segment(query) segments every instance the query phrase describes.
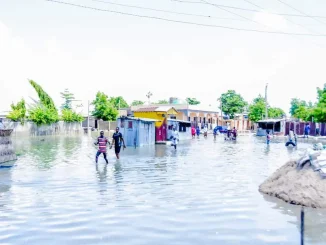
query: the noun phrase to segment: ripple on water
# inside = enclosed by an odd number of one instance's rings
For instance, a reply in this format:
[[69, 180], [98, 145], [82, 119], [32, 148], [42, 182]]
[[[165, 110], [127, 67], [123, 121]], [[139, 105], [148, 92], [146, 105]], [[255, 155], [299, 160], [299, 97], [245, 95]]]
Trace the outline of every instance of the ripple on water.
[[[141, 244], [265, 244], [299, 244], [300, 210], [273, 198], [264, 196], [258, 192], [258, 186], [262, 181], [285, 162], [297, 156], [297, 151], [288, 151], [282, 142], [274, 143], [267, 147], [263, 139], [251, 137], [241, 137], [238, 142], [226, 142], [220, 137], [215, 143], [211, 138], [182, 142], [176, 152], [170, 147], [160, 145], [135, 149], [129, 148], [122, 152], [120, 161], [109, 151], [109, 165], [104, 164], [102, 157], [98, 165], [93, 164], [95, 151], [88, 137], [52, 137], [46, 137], [45, 142], [27, 139], [16, 143], [16, 148], [22, 152], [16, 166], [10, 169], [0, 169], [0, 244], [126, 244], [130, 245]], [[306, 244], [326, 244], [326, 234], [323, 228], [326, 223], [326, 213], [322, 211], [307, 210]]]

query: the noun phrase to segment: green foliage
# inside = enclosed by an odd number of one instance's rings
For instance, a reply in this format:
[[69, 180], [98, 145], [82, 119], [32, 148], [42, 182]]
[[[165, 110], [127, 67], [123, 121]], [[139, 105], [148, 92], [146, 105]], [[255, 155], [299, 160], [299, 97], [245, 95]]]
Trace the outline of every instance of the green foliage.
[[47, 124], [51, 124], [59, 121], [59, 115], [54, 103], [52, 99], [42, 88], [42, 87], [32, 80], [29, 80], [30, 83], [37, 93], [39, 97], [40, 101], [40, 104], [34, 107], [29, 110], [29, 116], [28, 118], [36, 124], [38, 125]]
[[153, 103], [156, 104], [169, 104], [169, 101], [168, 101], [164, 99], [162, 100], [157, 101], [159, 102]]
[[50, 124], [55, 123], [59, 121], [59, 117], [57, 112], [56, 110], [52, 108], [48, 108], [42, 105], [36, 105], [36, 106], [29, 110], [29, 115], [28, 119], [35, 123], [35, 124], [39, 126], [45, 124]]
[[317, 88], [317, 95], [318, 101], [316, 107], [312, 109], [312, 115], [314, 119], [314, 121], [319, 122], [326, 122], [326, 84], [324, 84], [324, 88], [323, 89]]
[[313, 107], [306, 106], [300, 105], [295, 111], [294, 117], [299, 118], [297, 119], [302, 119], [304, 121], [311, 121], [313, 116], [314, 111]]
[[13, 121], [17, 122], [21, 122], [19, 123], [24, 124], [24, 122], [26, 115], [26, 109], [25, 100], [23, 99], [21, 99], [16, 105], [12, 103], [11, 106], [12, 111], [11, 111], [7, 117], [8, 118]]
[[137, 100], [134, 100], [131, 105], [133, 106], [142, 105], [145, 103], [145, 102]]
[[32, 80], [29, 81], [37, 93], [39, 98], [42, 105], [50, 109], [55, 109], [57, 112], [57, 110], [54, 103], [52, 99], [42, 88], [42, 87]]
[[69, 92], [69, 90], [67, 89], [65, 89], [64, 92], [59, 93], [61, 94], [61, 98], [64, 99], [64, 103], [61, 106], [62, 111], [64, 109], [70, 109], [71, 111], [72, 107], [72, 100], [76, 99], [75, 98], [73, 93]]
[[186, 102], [187, 101], [189, 105], [197, 105], [201, 103], [200, 101], [199, 101], [195, 98], [188, 98], [190, 97], [186, 98]]
[[235, 114], [238, 113], [242, 113], [247, 104], [247, 102], [245, 102], [241, 95], [236, 93], [235, 90], [228, 90], [227, 92], [222, 94], [220, 99], [222, 103], [222, 110], [225, 114], [229, 115], [231, 119], [233, 119]]
[[269, 108], [268, 109], [268, 117], [271, 118], [282, 118], [285, 113], [281, 108], [273, 107]]
[[299, 98], [292, 98], [291, 102], [290, 113], [293, 117], [294, 115], [295, 117], [296, 111], [300, 106], [306, 107], [307, 105], [306, 101], [298, 99]]
[[115, 107], [113, 108], [119, 109], [119, 100], [120, 102], [120, 108], [128, 108], [129, 106], [127, 102], [126, 102], [122, 96], [117, 96], [119, 97], [110, 97], [109, 102]]
[[85, 118], [81, 115], [77, 113], [72, 110], [68, 109], [63, 109], [62, 112], [61, 119], [65, 122], [82, 122], [84, 119]]
[[105, 121], [113, 121], [117, 119], [118, 113], [117, 109], [112, 105], [108, 99], [108, 96], [105, 94], [101, 92], [99, 92], [96, 94], [96, 98], [92, 103], [95, 107], [94, 111], [92, 112], [92, 116], [96, 117], [97, 119], [101, 119]]
[[254, 99], [252, 104], [249, 107], [249, 119], [254, 122], [256, 122], [262, 119], [265, 112], [266, 104], [265, 105], [265, 100], [260, 94], [258, 97]]

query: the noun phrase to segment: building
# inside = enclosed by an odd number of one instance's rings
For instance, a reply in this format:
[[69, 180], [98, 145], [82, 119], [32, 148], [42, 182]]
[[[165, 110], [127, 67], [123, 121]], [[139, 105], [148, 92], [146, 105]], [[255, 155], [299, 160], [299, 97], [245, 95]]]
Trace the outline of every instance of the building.
[[133, 115], [134, 117], [143, 118], [153, 119], [157, 120], [155, 123], [155, 129], [156, 141], [157, 143], [161, 142], [165, 142], [167, 139], [167, 119], [175, 119], [177, 114], [178, 114], [177, 110], [174, 107], [170, 106], [158, 106], [150, 105], [152, 106], [147, 106], [134, 109], [133, 111]]
[[[177, 112], [177, 114], [170, 118], [173, 119], [177, 119], [177, 120], [190, 122], [192, 126], [200, 126], [202, 129], [206, 124], [210, 130], [211, 129], [218, 125], [219, 117], [220, 113], [218, 110], [211, 106], [196, 105], [180, 104], [169, 104], [165, 105], [161, 104], [163, 105], [146, 105], [132, 106], [131, 109], [132, 113], [142, 108], [150, 107], [154, 106], [161, 107], [173, 107]], [[170, 99], [172, 101], [176, 101], [175, 97]]]
[[117, 124], [120, 129], [120, 131], [123, 135], [126, 146], [131, 147], [139, 147], [149, 145], [154, 145], [155, 143], [155, 123], [159, 121], [159, 120], [145, 118], [125, 117], [121, 117], [117, 119]]
[[168, 127], [167, 134], [167, 139], [170, 139], [171, 135], [172, 137], [173, 127], [177, 128], [176, 129], [179, 133], [179, 140], [185, 140], [190, 139], [192, 138], [191, 133], [191, 123], [190, 121], [186, 121], [175, 119], [168, 119], [167, 122]]
[[266, 120], [261, 120], [256, 123], [258, 123], [258, 127], [256, 135], [259, 136], [266, 136], [266, 130], [269, 130], [271, 134], [276, 135], [283, 135], [285, 134], [286, 120], [284, 119], [264, 119]]

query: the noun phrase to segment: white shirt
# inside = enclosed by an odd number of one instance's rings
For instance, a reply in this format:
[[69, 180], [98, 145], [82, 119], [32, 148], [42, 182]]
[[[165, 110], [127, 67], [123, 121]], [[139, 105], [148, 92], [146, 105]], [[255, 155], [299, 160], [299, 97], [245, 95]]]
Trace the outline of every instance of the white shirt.
[[173, 138], [179, 139], [179, 135], [177, 130], [173, 131], [172, 134]]
[[207, 127], [204, 127], [204, 132], [207, 132], [208, 131]]

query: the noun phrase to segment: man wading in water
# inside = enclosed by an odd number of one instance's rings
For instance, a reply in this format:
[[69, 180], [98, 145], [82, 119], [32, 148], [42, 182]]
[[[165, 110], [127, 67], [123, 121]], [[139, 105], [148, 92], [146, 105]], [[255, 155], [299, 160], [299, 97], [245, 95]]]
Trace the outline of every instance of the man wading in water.
[[98, 145], [99, 145], [99, 148], [96, 154], [96, 163], [98, 163], [98, 158], [102, 152], [104, 157], [104, 158], [106, 162], [107, 163], [108, 163], [106, 149], [107, 151], [107, 143], [109, 143], [108, 139], [104, 136], [104, 131], [102, 131], [101, 130], [100, 135], [97, 140], [98, 141], [93, 144]]
[[115, 152], [117, 159], [119, 159], [119, 155], [121, 148], [121, 140], [123, 144], [123, 148], [126, 148], [124, 140], [122, 135], [119, 131], [119, 126], [118, 128], [117, 126], [116, 131], [113, 135], [112, 145], [110, 146], [110, 150], [112, 147], [114, 143], [115, 148]]

